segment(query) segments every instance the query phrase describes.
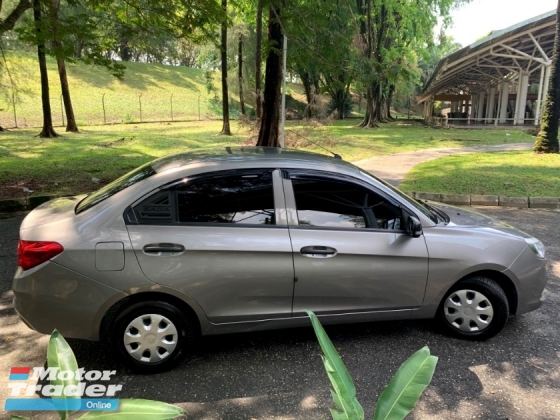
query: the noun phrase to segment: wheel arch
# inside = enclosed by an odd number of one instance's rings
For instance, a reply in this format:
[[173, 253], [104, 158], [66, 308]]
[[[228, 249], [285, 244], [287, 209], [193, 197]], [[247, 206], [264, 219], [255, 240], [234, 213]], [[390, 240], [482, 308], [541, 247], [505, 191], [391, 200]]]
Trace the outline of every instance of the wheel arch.
[[512, 279], [502, 272], [493, 270], [479, 270], [466, 275], [453, 284], [448, 290], [445, 295], [459, 282], [472, 277], [485, 277], [494, 281], [502, 288], [508, 300], [509, 309], [510, 315], [514, 315], [517, 313], [518, 305], [518, 291]]
[[199, 335], [201, 334], [201, 322], [195, 310], [186, 302], [175, 296], [166, 293], [158, 292], [141, 292], [135, 294], [129, 295], [113, 304], [105, 314], [102, 319], [100, 327], [100, 337], [103, 341], [108, 339], [108, 328], [111, 322], [124, 310], [130, 306], [137, 303], [153, 301], [165, 302], [175, 306], [180, 310], [192, 321], [195, 328], [195, 333]]

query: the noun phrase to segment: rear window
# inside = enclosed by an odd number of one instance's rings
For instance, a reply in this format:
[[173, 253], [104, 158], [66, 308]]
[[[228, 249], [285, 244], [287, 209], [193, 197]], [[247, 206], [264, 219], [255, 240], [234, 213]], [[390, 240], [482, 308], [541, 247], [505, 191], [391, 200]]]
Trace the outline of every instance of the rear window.
[[109, 184], [90, 194], [86, 197], [77, 205], [75, 210], [76, 214], [80, 213], [94, 206], [100, 202], [106, 199], [136, 183], [148, 178], [156, 173], [152, 167], [150, 162], [128, 173]]

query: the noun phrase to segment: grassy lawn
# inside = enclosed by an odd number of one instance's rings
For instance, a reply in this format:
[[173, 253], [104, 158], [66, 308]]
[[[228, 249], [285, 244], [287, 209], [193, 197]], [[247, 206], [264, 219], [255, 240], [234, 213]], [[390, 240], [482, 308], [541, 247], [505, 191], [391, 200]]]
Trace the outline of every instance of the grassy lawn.
[[[146, 162], [165, 155], [194, 149], [221, 146], [254, 145], [256, 133], [237, 123], [232, 123], [233, 137], [219, 136], [221, 121], [201, 121], [203, 122], [180, 123], [127, 124], [83, 127], [81, 133], [62, 133], [61, 137], [53, 139], [42, 139], [35, 137], [39, 129], [21, 129], [0, 133], [0, 199], [24, 196], [23, 187], [35, 190], [35, 195], [43, 193], [74, 194], [91, 191], [99, 186], [90, 180], [97, 177], [102, 185]], [[366, 130], [355, 127], [359, 120], [346, 120], [329, 125], [293, 123], [288, 126], [287, 143], [289, 147], [324, 153], [328, 153], [310, 142], [315, 142], [342, 155], [345, 160], [353, 161], [378, 155], [437, 147], [456, 147], [514, 142], [532, 142], [533, 138], [521, 131], [511, 131], [507, 137], [505, 130], [437, 130], [404, 123], [387, 124], [378, 129]]]
[[560, 197], [560, 154], [538, 154], [528, 151], [517, 151], [515, 152], [504, 152], [482, 153], [444, 157], [418, 165], [409, 173], [400, 187], [403, 191], [429, 192], [458, 194], [482, 194], [512, 196], [533, 196]]

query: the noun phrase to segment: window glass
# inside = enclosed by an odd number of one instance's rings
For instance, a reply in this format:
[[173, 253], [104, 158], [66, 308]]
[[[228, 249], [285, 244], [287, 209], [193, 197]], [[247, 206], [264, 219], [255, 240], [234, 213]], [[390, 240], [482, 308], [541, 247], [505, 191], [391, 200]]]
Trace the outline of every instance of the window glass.
[[162, 191], [153, 195], [135, 207], [135, 212], [140, 223], [149, 223], [153, 222], [162, 223], [162, 222], [173, 223], [172, 203], [170, 191]]
[[177, 190], [178, 217], [180, 222], [199, 223], [226, 223], [268, 225], [275, 225], [272, 175], [270, 171], [265, 173], [222, 176], [190, 181], [183, 187]]
[[155, 174], [156, 173], [152, 167], [150, 162], [128, 173], [109, 184], [90, 194], [79, 202], [75, 210], [76, 214], [86, 210], [94, 206], [100, 202], [125, 189]]
[[315, 179], [292, 179], [296, 202], [299, 225], [304, 226], [311, 226], [345, 228], [364, 228], [401, 230], [401, 210], [378, 195], [354, 183], [313, 178]]

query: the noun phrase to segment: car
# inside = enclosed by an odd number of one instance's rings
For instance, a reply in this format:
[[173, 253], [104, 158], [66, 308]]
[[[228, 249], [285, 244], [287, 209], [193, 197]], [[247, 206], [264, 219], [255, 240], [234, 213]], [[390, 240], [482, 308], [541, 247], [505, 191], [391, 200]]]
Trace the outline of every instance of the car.
[[547, 281], [545, 251], [542, 242], [512, 227], [466, 209], [419, 201], [340, 158], [287, 149], [254, 147], [231, 147], [171, 155], [147, 163], [91, 194], [55, 199], [36, 208], [21, 223], [18, 266], [13, 283], [14, 307], [25, 324], [46, 335], [56, 328], [66, 337], [90, 340], [108, 339], [121, 359], [129, 366], [148, 373], [169, 369], [186, 355], [199, 335], [234, 333], [311, 325], [305, 311], [313, 310], [324, 324], [436, 318], [447, 332], [462, 338], [481, 340], [494, 336], [504, 327], [510, 315], [520, 315], [539, 308]]

